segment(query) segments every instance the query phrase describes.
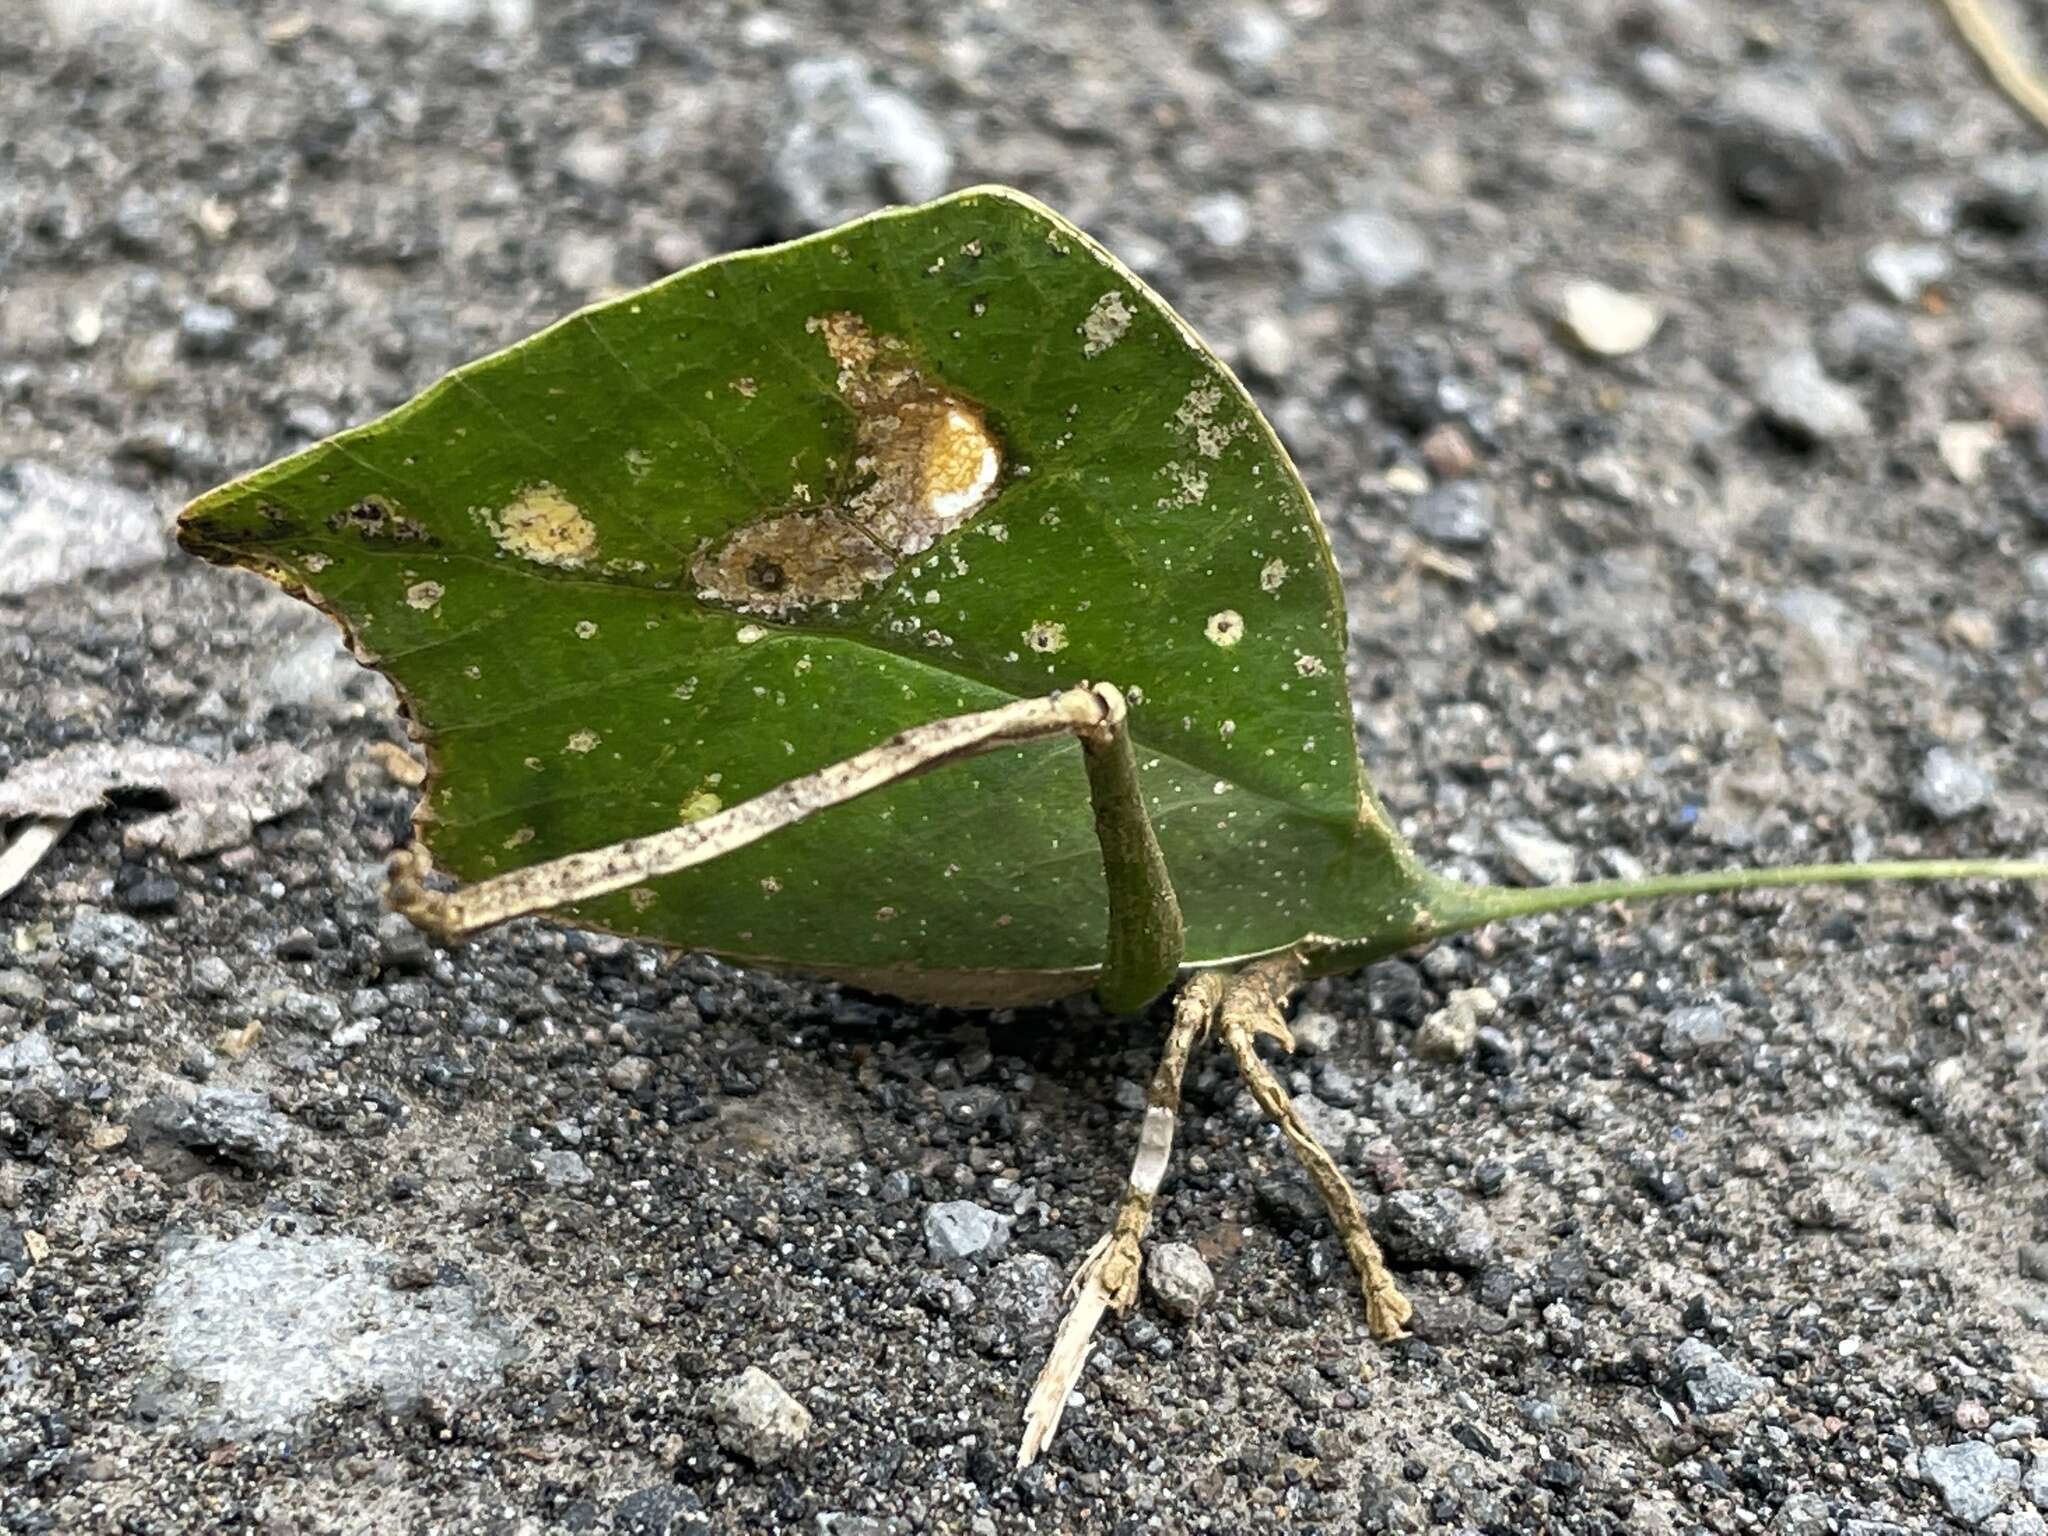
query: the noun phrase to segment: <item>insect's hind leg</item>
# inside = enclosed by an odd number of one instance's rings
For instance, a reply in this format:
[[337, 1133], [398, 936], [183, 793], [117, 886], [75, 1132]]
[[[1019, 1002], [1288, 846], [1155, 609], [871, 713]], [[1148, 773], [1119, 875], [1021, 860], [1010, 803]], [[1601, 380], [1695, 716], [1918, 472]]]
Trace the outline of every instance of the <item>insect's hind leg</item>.
[[428, 859], [419, 845], [393, 857], [387, 902], [441, 941], [457, 940], [496, 924], [619, 891], [720, 857], [835, 805], [968, 757], [1036, 742], [1075, 736], [1083, 751], [1108, 890], [1109, 930], [1098, 988], [1109, 1007], [1137, 1010], [1171, 984], [1183, 952], [1183, 927], [1179, 908], [1139, 790], [1123, 695], [1111, 685], [1097, 683], [910, 728], [874, 747], [687, 825], [532, 865], [449, 893], [427, 888]]
[[1284, 1020], [1284, 1006], [1300, 980], [1300, 964], [1291, 954], [1257, 962], [1232, 978], [1218, 1006], [1218, 1032], [1258, 1105], [1276, 1125], [1326, 1207], [1336, 1232], [1362, 1284], [1370, 1330], [1381, 1341], [1401, 1338], [1414, 1310], [1395, 1282], [1370, 1231], [1359, 1200], [1339, 1166], [1295, 1110], [1291, 1097], [1257, 1053], [1256, 1039], [1267, 1034], [1291, 1052], [1294, 1042]]
[[1112, 1227], [1087, 1255], [1067, 1288], [1071, 1303], [1029, 1399], [1017, 1464], [1020, 1469], [1031, 1464], [1051, 1441], [1087, 1357], [1092, 1338], [1106, 1310], [1127, 1311], [1137, 1298], [1141, 1263], [1141, 1246], [1170, 1156], [1176, 1128], [1182, 1078], [1193, 1049], [1209, 1036], [1226, 989], [1222, 976], [1206, 971], [1188, 980], [1175, 1001], [1173, 1024], [1150, 1084], [1137, 1155]]

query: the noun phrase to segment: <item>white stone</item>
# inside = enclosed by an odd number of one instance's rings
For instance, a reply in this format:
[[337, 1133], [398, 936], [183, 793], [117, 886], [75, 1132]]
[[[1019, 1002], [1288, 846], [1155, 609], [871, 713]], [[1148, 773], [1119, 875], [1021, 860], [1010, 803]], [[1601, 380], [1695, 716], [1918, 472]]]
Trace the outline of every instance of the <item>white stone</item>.
[[1568, 335], [1582, 348], [1595, 356], [1612, 357], [1632, 354], [1647, 345], [1661, 325], [1662, 314], [1646, 300], [1593, 281], [1576, 281], [1565, 287], [1558, 316]]
[[1183, 1322], [1192, 1321], [1215, 1295], [1216, 1283], [1210, 1268], [1194, 1246], [1183, 1241], [1154, 1244], [1144, 1259], [1143, 1272], [1147, 1287], [1161, 1311], [1171, 1318]]
[[114, 576], [160, 564], [168, 553], [163, 521], [149, 500], [115, 483], [82, 478], [34, 461], [0, 466], [0, 597], [19, 597], [42, 588], [75, 582], [86, 576]]
[[407, 1412], [429, 1393], [468, 1402], [497, 1385], [514, 1351], [466, 1286], [436, 1285], [403, 1294], [390, 1285], [391, 1257], [358, 1238], [279, 1236], [266, 1225], [228, 1241], [206, 1237], [168, 1251], [147, 1311], [173, 1386], [202, 1385], [206, 1402], [167, 1397], [175, 1416], [186, 1418], [206, 1437], [231, 1438], [286, 1429], [314, 1409], [374, 1392], [391, 1412]]
[[1944, 464], [1959, 483], [1969, 487], [1982, 481], [1986, 458], [2000, 440], [2003, 433], [1994, 421], [1953, 421], [1942, 425], [1937, 432], [1937, 450]]
[[712, 1420], [720, 1445], [760, 1467], [777, 1465], [800, 1449], [810, 1434], [813, 1415], [771, 1375], [757, 1366], [750, 1366], [714, 1389], [711, 1401]]

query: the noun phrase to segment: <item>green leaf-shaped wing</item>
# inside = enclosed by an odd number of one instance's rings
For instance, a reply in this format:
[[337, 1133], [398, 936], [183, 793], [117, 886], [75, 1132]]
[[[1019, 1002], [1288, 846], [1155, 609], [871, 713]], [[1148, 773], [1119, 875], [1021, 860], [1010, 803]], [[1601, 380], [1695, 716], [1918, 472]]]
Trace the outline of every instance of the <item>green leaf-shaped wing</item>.
[[[1093, 679], [1127, 690], [1145, 793], [1186, 911], [1191, 964], [1272, 950], [1344, 919], [1405, 930], [1420, 878], [1369, 794], [1352, 739], [1342, 597], [1315, 509], [1278, 443], [1238, 383], [1158, 298], [1077, 229], [1018, 193], [981, 188], [770, 249], [721, 258], [582, 313], [447, 377], [401, 409], [199, 498], [184, 514], [181, 539], [203, 557], [260, 571], [324, 607], [398, 688], [434, 768], [417, 827], [439, 868], [470, 880], [665, 827], [728, 806], [914, 724]], [[573, 920], [746, 959], [859, 978], [902, 992], [993, 998], [1083, 985], [1104, 944], [1105, 899], [1078, 748], [1068, 743], [987, 757], [923, 777], [781, 832], [728, 859], [571, 910]]]

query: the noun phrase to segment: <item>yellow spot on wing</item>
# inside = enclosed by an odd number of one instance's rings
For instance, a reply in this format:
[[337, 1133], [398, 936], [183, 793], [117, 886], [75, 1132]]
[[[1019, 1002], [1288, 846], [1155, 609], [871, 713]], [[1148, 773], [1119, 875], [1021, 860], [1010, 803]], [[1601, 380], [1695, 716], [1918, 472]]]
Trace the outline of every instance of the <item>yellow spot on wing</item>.
[[555, 485], [544, 481], [526, 487], [509, 504], [484, 518], [499, 546], [511, 554], [544, 565], [561, 568], [579, 568], [597, 553], [598, 541], [594, 525]]

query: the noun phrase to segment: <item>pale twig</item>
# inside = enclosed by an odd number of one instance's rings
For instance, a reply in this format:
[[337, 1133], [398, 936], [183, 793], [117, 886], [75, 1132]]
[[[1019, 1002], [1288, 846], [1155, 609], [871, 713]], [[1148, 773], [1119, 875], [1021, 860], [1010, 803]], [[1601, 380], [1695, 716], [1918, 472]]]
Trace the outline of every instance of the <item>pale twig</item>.
[[29, 875], [72, 825], [73, 817], [34, 817], [27, 822], [11, 843], [0, 849], [0, 899], [9, 894]]
[[2048, 132], [2048, 83], [2025, 62], [1981, 0], [1939, 0], [1956, 30], [1978, 59], [1988, 77], [2003, 94], [2042, 129]]

